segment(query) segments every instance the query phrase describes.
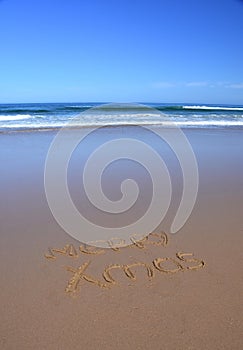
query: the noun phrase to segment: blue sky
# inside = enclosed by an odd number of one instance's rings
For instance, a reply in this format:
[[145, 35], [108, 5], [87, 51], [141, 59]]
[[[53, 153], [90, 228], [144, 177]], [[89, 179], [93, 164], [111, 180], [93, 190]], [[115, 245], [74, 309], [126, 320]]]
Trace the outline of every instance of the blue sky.
[[243, 104], [243, 1], [237, 0], [90, 0], [71, 0], [67, 1], [49, 0], [36, 1], [30, 0], [1, 0], [0, 8], [0, 103], [23, 102], [86, 102], [90, 101], [109, 102], [182, 102]]

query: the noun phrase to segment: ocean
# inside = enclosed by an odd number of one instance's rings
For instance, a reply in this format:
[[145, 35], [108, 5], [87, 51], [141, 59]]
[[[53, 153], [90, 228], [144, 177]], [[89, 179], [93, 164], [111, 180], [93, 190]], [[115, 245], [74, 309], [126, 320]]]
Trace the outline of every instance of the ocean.
[[156, 103], [136, 104], [129, 104], [125, 105], [121, 104], [81, 103], [37, 103], [33, 104], [0, 104], [0, 132], [20, 131], [27, 130], [56, 129], [64, 126], [72, 120], [72, 127], [95, 127], [109, 125], [162, 125], [169, 126], [175, 124], [183, 128], [206, 128], [229, 127], [243, 127], [243, 106], [225, 105], [179, 104], [160, 104]]

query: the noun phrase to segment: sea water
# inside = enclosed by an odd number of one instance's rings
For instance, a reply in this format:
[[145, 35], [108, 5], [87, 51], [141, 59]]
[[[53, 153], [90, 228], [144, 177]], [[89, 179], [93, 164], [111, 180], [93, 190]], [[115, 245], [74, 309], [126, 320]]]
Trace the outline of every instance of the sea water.
[[156, 103], [136, 104], [125, 104], [77, 103], [34, 103], [30, 104], [0, 104], [0, 131], [3, 132], [23, 130], [56, 129], [64, 126], [71, 122], [73, 127], [90, 127], [113, 125], [149, 125], [170, 126], [177, 125], [184, 128], [206, 128], [229, 127], [243, 127], [243, 106], [226, 105], [180, 104], [160, 104]]

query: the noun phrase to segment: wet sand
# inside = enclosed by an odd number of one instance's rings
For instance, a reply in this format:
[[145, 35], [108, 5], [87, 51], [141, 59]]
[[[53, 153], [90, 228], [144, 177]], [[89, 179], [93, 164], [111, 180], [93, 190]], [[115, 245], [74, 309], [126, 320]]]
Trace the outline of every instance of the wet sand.
[[[0, 134], [1, 193], [0, 212], [0, 257], [1, 299], [0, 349], [100, 349], [209, 349], [242, 349], [242, 316], [243, 312], [242, 301], [243, 276], [242, 271], [243, 225], [242, 215], [243, 203], [243, 130], [231, 129], [186, 129], [185, 133], [190, 141], [198, 161], [199, 173], [199, 192], [192, 214], [182, 229], [175, 235], [169, 233], [170, 224], [178, 206], [182, 185], [179, 168], [173, 156], [166, 150], [164, 156], [172, 177], [173, 190], [172, 201], [168, 214], [156, 232], [164, 231], [168, 233], [168, 244], [159, 244], [158, 237], [149, 236], [148, 241], [139, 246], [133, 245], [118, 250], [106, 249], [100, 254], [88, 254], [79, 250], [80, 243], [72, 238], [56, 223], [47, 204], [44, 188], [44, 165], [48, 149], [56, 132], [16, 133]], [[122, 176], [130, 169], [144, 191], [138, 203], [138, 208], [115, 221], [117, 225], [137, 217], [146, 210], [150, 197], [151, 183], [137, 166], [125, 162], [119, 167], [107, 171], [104, 189], [116, 198], [116, 189]], [[112, 217], [104, 217], [86, 204], [80, 195], [80, 165], [94, 145], [92, 141], [74, 155], [69, 176], [70, 191], [79, 210], [83, 209], [87, 217], [112, 224]], [[110, 270], [115, 283], [109, 282], [103, 276], [104, 270], [111, 265], [128, 266], [136, 262], [147, 264], [153, 272], [153, 276], [149, 276], [144, 266], [130, 267], [137, 279], [130, 278], [120, 269]], [[132, 136], [135, 131], [134, 127], [107, 128], [105, 132], [106, 138], [122, 135]], [[73, 280], [77, 268], [90, 261], [84, 273], [87, 278], [81, 277], [75, 289]], [[54, 251], [55, 258], [46, 258], [50, 253], [47, 248], [64, 248], [66, 244], [75, 246], [76, 251], [65, 250], [67, 254]], [[197, 261], [190, 262], [179, 259], [177, 253], [192, 253]], [[171, 258], [160, 265], [162, 270], [156, 268], [156, 258]], [[151, 140], [155, 148], [161, 150], [159, 142]], [[106, 286], [100, 286], [91, 280], [99, 281]], [[192, 255], [183, 257], [191, 259]], [[202, 260], [205, 266], [199, 265]]]

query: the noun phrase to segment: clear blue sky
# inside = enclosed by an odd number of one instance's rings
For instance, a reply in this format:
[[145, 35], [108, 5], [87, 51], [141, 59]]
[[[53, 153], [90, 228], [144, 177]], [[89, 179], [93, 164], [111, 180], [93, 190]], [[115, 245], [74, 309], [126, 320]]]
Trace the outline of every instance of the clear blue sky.
[[176, 102], [221, 103], [243, 104], [243, 1], [237, 0], [73, 0], [66, 1], [58, 0], [0, 0], [0, 103], [21, 102], [84, 102], [89, 101], [112, 102]]

